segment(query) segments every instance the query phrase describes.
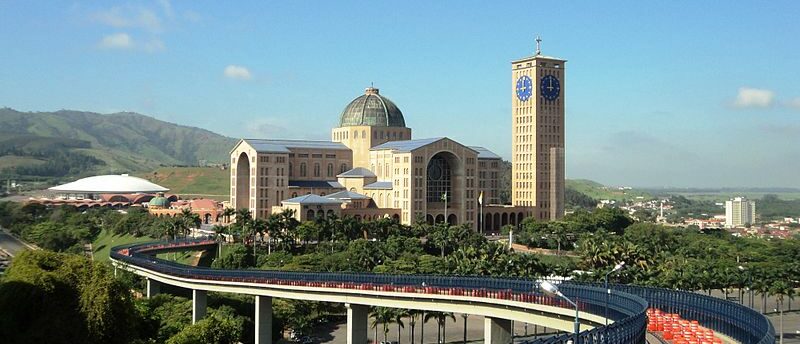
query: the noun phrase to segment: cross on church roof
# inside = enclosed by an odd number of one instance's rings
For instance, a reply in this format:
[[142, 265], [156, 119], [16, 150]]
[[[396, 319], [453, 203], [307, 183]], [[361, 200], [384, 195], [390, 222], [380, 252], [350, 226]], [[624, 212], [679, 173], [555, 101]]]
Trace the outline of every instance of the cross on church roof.
[[542, 40], [538, 34], [535, 40], [536, 42], [536, 56], [541, 55], [541, 42]]

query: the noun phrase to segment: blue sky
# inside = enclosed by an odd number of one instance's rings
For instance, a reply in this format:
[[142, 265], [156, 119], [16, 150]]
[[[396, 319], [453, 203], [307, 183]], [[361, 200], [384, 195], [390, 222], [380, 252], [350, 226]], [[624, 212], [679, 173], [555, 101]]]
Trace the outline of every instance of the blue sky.
[[483, 145], [510, 158], [510, 60], [533, 54], [535, 35], [542, 35], [542, 53], [567, 59], [566, 94], [567, 178], [590, 178], [611, 185], [656, 186], [800, 186], [800, 23], [800, 1], [709, 2], [689, 1], [642, 2], [424, 1], [319, 1], [254, 2], [164, 1], [130, 2], [0, 1], [0, 105], [25, 111], [82, 110], [101, 112], [135, 111], [167, 121], [200, 127], [233, 137], [328, 139], [342, 108], [372, 82], [401, 108], [416, 138], [447, 136], [469, 145]]

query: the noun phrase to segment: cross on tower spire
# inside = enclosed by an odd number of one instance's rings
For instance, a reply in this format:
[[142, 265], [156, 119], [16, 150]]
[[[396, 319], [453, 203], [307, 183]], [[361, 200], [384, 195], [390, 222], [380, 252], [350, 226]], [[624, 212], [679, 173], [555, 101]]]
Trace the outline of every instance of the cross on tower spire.
[[538, 34], [535, 40], [536, 42], [536, 51], [535, 55], [541, 55], [541, 44], [542, 40]]

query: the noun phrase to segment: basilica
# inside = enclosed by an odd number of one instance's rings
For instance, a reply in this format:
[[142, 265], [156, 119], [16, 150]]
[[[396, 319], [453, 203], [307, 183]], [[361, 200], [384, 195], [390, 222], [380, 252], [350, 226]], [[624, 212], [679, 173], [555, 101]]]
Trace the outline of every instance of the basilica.
[[563, 212], [563, 133], [558, 137], [551, 134], [563, 129], [563, 98], [548, 95], [546, 85], [535, 92], [530, 80], [561, 77], [564, 61], [544, 56], [537, 52], [535, 56], [512, 62], [512, 88], [517, 87], [512, 102], [513, 119], [512, 204], [500, 204], [502, 160], [498, 155], [481, 146], [469, 146], [446, 137], [414, 138], [399, 107], [373, 87], [368, 88], [344, 108], [339, 117], [339, 125], [331, 130], [331, 141], [272, 139], [241, 139], [231, 151], [231, 184], [230, 203], [232, 207], [249, 209], [255, 217], [263, 218], [286, 209], [293, 209], [296, 219], [303, 221], [330, 216], [348, 216], [365, 221], [389, 217], [409, 225], [421, 220], [430, 223], [466, 224], [479, 231], [497, 232], [503, 225], [515, 225], [531, 215], [539, 219], [559, 218]]

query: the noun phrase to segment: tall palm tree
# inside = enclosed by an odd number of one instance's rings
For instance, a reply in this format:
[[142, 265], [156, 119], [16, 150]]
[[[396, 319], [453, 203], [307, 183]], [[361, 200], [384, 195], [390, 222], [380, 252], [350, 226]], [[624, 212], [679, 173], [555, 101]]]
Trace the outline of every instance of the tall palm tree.
[[445, 328], [446, 320], [449, 318], [455, 321], [455, 316], [450, 312], [427, 312], [424, 317], [423, 321], [424, 323], [432, 319], [436, 321], [438, 329], [437, 343], [445, 343]]
[[248, 233], [252, 238], [254, 263], [255, 261], [257, 264], [256, 247], [256, 243], [257, 235], [260, 235], [263, 239], [263, 235], [267, 228], [267, 224], [265, 220], [259, 218], [251, 221], [250, 229], [250, 233]]
[[222, 253], [222, 247], [224, 240], [224, 235], [227, 231], [229, 229], [225, 226], [219, 225], [215, 225], [211, 228], [215, 233], [216, 238], [218, 242], [218, 253], [217, 258], [220, 258]]
[[415, 344], [415, 327], [417, 322], [417, 318], [420, 314], [422, 312], [415, 310], [408, 310], [410, 329], [410, 344]]
[[226, 207], [225, 209], [224, 207], [222, 214], [225, 220], [226, 225], [231, 223], [231, 216], [235, 215], [236, 213], [236, 209], [228, 207]]
[[777, 296], [777, 305], [779, 313], [779, 328], [780, 336], [779, 343], [783, 344], [783, 302], [785, 297], [793, 298], [795, 293], [792, 285], [782, 278], [771, 283], [769, 287], [768, 292], [771, 296]]
[[378, 332], [378, 325], [382, 325], [384, 335], [383, 337], [383, 341], [387, 341], [388, 331], [388, 325], [394, 321], [394, 313], [392, 309], [387, 307], [373, 307], [370, 314], [373, 318], [372, 328], [376, 329], [375, 330], [375, 341], [377, 341]]
[[184, 234], [185, 237], [188, 237], [188, 230], [191, 228], [195, 228], [199, 227], [202, 222], [198, 214], [192, 212], [190, 208], [183, 208], [179, 217], [183, 223], [182, 228], [186, 231]]
[[470, 314], [462, 313], [461, 315], [463, 319], [464, 323], [463, 328], [463, 344], [466, 344], [467, 342], [467, 319], [469, 315]]
[[394, 319], [394, 323], [397, 324], [398, 328], [397, 329], [398, 333], [397, 340], [398, 344], [401, 342], [401, 329], [406, 327], [405, 326], [404, 322], [402, 320], [402, 318], [409, 315], [409, 311], [405, 309], [394, 309], [393, 312]]

